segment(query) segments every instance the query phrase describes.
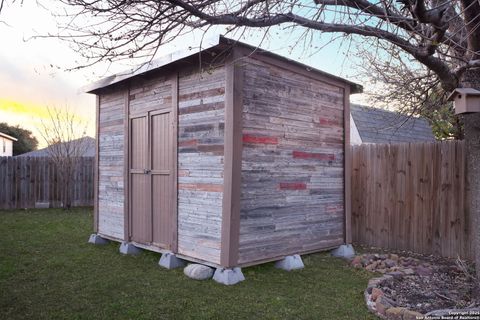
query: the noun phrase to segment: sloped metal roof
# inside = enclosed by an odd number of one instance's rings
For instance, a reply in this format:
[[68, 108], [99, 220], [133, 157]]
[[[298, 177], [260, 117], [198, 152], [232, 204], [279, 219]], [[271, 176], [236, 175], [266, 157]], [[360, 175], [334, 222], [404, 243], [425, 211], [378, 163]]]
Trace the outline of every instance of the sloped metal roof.
[[234, 46], [239, 46], [251, 49], [251, 51], [256, 53], [270, 56], [301, 67], [313, 73], [319, 73], [323, 75], [350, 85], [351, 89], [351, 93], [359, 93], [363, 91], [363, 87], [360, 85], [340, 77], [328, 73], [285, 57], [244, 43], [239, 41], [227, 38], [220, 35], [202, 42], [201, 48], [194, 48], [190, 47], [187, 49], [177, 51], [154, 60], [137, 68], [123, 72], [107, 77], [88, 85], [84, 86], [81, 90], [83, 92], [90, 93], [94, 93], [98, 90], [117, 84], [126, 80], [164, 67], [175, 62], [192, 56], [204, 51], [216, 48], [223, 45]]

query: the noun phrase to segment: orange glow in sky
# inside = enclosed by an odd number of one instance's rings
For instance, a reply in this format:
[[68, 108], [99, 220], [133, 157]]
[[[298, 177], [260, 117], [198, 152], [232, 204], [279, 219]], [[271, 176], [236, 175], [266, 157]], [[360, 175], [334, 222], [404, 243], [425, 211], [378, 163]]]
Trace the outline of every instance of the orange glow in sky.
[[[42, 148], [46, 146], [46, 142], [42, 138], [40, 131], [44, 124], [48, 125], [50, 121], [50, 117], [46, 106], [41, 105], [26, 101], [25, 102], [21, 102], [8, 99], [0, 98], [0, 122], [6, 122], [10, 125], [18, 125], [23, 128], [32, 131], [33, 135], [39, 140], [39, 148]], [[77, 114], [78, 119], [84, 123], [88, 123], [88, 128], [87, 135], [94, 136], [93, 130], [95, 119], [89, 119], [83, 116]], [[81, 136], [82, 132], [77, 133]]]

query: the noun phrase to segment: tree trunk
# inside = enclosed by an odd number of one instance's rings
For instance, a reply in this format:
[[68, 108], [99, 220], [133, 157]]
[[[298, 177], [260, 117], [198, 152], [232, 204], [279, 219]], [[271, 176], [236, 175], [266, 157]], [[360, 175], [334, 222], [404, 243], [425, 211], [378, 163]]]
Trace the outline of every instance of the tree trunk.
[[[475, 265], [477, 277], [480, 281], [480, 113], [471, 113], [463, 115], [465, 141], [466, 145], [467, 177], [468, 199], [469, 211], [471, 219], [474, 245], [475, 249]], [[460, 82], [461, 86], [467, 88], [474, 88], [480, 91], [480, 71], [476, 70], [468, 70], [463, 76]]]

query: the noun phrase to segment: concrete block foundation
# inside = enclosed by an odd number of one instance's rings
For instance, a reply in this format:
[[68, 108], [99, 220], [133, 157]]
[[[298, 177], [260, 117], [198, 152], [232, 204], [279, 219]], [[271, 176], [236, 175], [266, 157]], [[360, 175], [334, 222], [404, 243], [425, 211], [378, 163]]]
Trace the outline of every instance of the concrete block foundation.
[[276, 268], [288, 271], [303, 269], [304, 265], [300, 255], [296, 254], [295, 255], [287, 256], [283, 259], [276, 262], [275, 265]]
[[119, 249], [120, 253], [126, 255], [137, 255], [141, 253], [142, 249], [139, 248], [133, 245], [132, 243], [122, 242]]
[[339, 247], [331, 251], [331, 254], [332, 256], [346, 259], [351, 259], [355, 256], [355, 252], [353, 246], [350, 244], [346, 245], [342, 245]]
[[97, 234], [91, 234], [89, 238], [88, 243], [90, 243], [96, 245], [104, 245], [109, 243], [109, 240], [103, 238]]
[[237, 267], [232, 269], [222, 268], [217, 268], [212, 279], [219, 283], [226, 285], [233, 285], [245, 280], [245, 278], [241, 270], [241, 268]]
[[169, 269], [184, 267], [186, 264], [185, 260], [178, 258], [175, 254], [168, 252], [163, 254], [162, 255], [158, 264], [163, 267]]

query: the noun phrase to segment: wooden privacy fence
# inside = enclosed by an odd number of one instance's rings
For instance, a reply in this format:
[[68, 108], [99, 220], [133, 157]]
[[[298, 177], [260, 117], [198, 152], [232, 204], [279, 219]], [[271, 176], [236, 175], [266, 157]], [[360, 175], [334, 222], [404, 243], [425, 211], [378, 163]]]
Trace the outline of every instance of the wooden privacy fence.
[[[33, 208], [40, 206], [61, 207], [62, 192], [65, 188], [53, 163], [48, 157], [0, 157], [0, 209]], [[73, 206], [92, 206], [94, 194], [94, 157], [84, 157], [77, 161], [72, 188], [72, 202]]]
[[461, 141], [449, 141], [445, 142], [388, 145], [382, 144], [368, 144], [352, 147], [352, 236], [355, 243], [391, 249], [408, 250], [419, 253], [432, 254], [449, 257], [473, 258], [473, 238], [471, 230], [472, 223], [467, 208], [465, 175], [465, 144]]

